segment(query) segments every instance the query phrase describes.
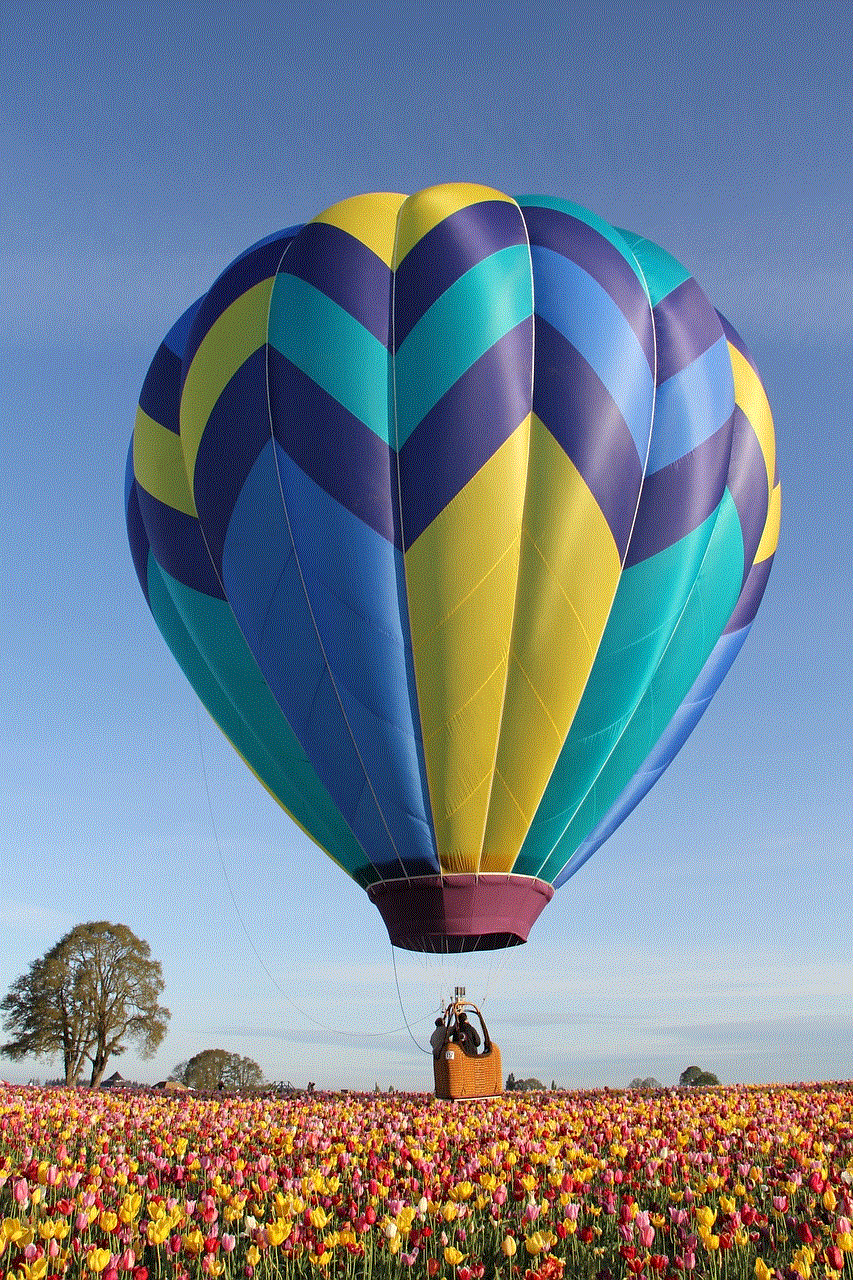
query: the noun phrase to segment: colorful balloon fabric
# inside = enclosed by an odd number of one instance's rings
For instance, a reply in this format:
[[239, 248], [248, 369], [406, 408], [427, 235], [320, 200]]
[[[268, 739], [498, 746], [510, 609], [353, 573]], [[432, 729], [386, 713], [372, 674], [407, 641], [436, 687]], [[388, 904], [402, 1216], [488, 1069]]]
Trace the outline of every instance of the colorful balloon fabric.
[[127, 472], [127, 523], [136, 569], [155, 621], [203, 703], [261, 782], [296, 821], [372, 897], [396, 946], [455, 952], [521, 943], [548, 900], [634, 807], [679, 751], [743, 643], [763, 594], [779, 533], [780, 497], [771, 412], [746, 345], [682, 266], [661, 248], [563, 200], [450, 183], [417, 193], [360, 195], [259, 243], [238, 258], [172, 328], [152, 361], [140, 398]]

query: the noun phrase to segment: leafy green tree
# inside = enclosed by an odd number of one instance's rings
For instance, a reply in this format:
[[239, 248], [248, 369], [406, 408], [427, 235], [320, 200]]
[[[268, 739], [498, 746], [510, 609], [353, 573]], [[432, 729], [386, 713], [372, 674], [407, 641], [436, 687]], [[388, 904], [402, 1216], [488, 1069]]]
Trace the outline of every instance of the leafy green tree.
[[680, 1076], [679, 1081], [680, 1086], [694, 1087], [711, 1086], [720, 1084], [718, 1077], [714, 1074], [703, 1070], [697, 1066], [692, 1066], [685, 1069]]
[[518, 1091], [522, 1092], [531, 1091], [546, 1091], [546, 1086], [542, 1081], [535, 1077], [523, 1078], [516, 1078], [513, 1073], [510, 1073], [507, 1078], [505, 1086], [506, 1091]]
[[251, 1059], [220, 1049], [209, 1049], [200, 1052], [186, 1062], [175, 1067], [170, 1077], [192, 1088], [205, 1091], [212, 1091], [220, 1088], [251, 1091], [263, 1088], [266, 1082], [261, 1067]]
[[1, 1004], [4, 1028], [15, 1038], [0, 1047], [0, 1053], [16, 1061], [26, 1057], [63, 1057], [66, 1085], [78, 1085], [88, 1060], [91, 1065], [90, 1085], [95, 1088], [101, 1083], [109, 1059], [123, 1054], [130, 1042], [135, 1042], [142, 1057], [151, 1057], [165, 1035], [170, 1014], [158, 1001], [164, 986], [161, 965], [150, 958], [150, 947], [126, 926], [100, 921], [76, 926], [14, 982]]

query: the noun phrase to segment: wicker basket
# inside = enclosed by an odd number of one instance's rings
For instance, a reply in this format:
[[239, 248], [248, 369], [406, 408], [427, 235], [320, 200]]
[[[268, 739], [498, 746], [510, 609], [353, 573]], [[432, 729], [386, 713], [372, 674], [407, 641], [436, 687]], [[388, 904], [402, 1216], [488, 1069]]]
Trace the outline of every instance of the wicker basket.
[[[447, 1041], [434, 1060], [435, 1097], [452, 1100], [500, 1095], [503, 1091], [501, 1056], [498, 1048], [491, 1040], [479, 1009], [468, 1001], [456, 1000], [445, 1011], [445, 1027]], [[475, 1055], [464, 1052], [461, 1046], [450, 1038], [459, 1012], [473, 1012], [479, 1020], [482, 1028], [482, 1050]]]

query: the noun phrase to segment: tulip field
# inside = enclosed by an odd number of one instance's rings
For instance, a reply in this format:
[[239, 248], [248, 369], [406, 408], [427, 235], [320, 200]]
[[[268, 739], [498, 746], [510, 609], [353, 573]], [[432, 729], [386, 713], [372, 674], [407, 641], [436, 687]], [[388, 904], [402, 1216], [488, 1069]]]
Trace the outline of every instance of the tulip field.
[[291, 1097], [217, 1097], [144, 1091], [99, 1091], [0, 1086], [0, 1273], [9, 1279], [204, 1280], [205, 1276], [265, 1280], [338, 1277], [538, 1280], [694, 1277], [853, 1280], [853, 1084], [714, 1088], [706, 1091], [508, 1093], [501, 1098], [462, 1103], [440, 1102], [425, 1094], [304, 1093]]

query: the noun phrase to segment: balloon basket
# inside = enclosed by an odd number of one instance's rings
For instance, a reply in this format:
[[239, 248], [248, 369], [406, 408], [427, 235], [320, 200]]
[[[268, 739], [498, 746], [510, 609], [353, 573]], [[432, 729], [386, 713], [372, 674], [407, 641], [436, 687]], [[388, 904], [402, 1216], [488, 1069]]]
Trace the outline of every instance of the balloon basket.
[[[500, 1095], [503, 1091], [501, 1052], [491, 1040], [479, 1009], [469, 1001], [455, 1000], [447, 1008], [444, 1017], [447, 1042], [434, 1056], [434, 1082], [436, 1098], [450, 1100], [473, 1099]], [[482, 1027], [482, 1049], [477, 1054], [465, 1053], [461, 1044], [452, 1040], [458, 1012], [475, 1013]]]

